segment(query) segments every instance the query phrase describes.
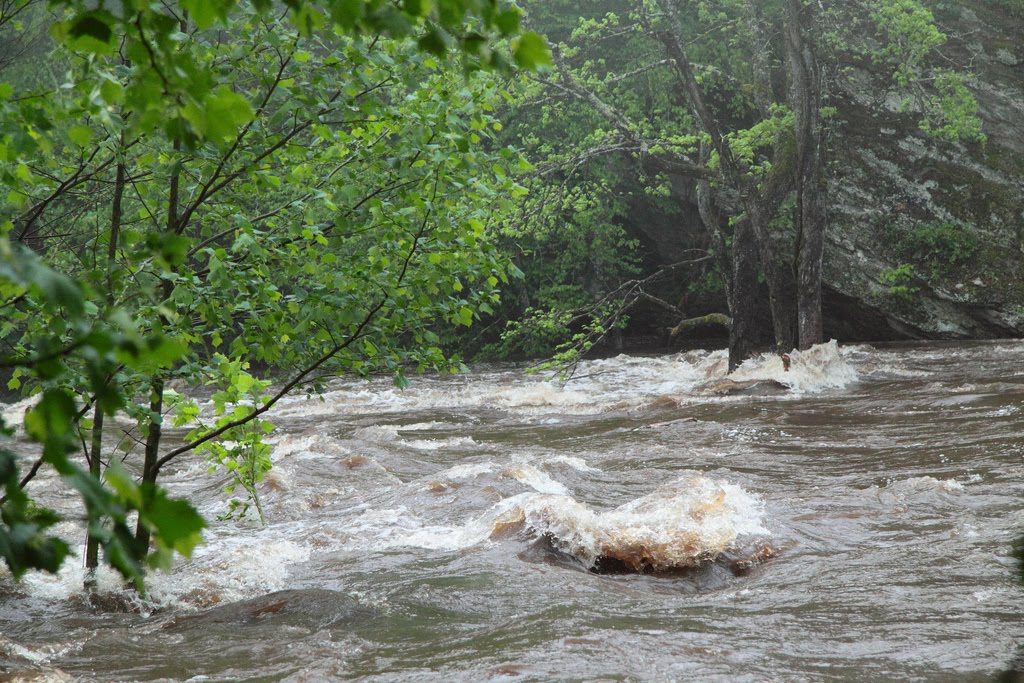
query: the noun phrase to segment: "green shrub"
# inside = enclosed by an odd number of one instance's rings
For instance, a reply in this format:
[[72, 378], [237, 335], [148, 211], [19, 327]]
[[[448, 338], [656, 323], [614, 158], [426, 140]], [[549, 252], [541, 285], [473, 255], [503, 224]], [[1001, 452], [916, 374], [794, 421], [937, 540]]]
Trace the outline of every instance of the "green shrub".
[[912, 264], [917, 267], [917, 272], [930, 280], [948, 279], [951, 272], [967, 266], [979, 250], [979, 241], [976, 233], [969, 229], [950, 222], [933, 221], [919, 223], [909, 230], [893, 228], [887, 231], [887, 237], [893, 241], [895, 256], [906, 265]]
[[910, 301], [921, 289], [912, 283], [917, 277], [911, 264], [904, 263], [892, 269], [886, 271], [882, 274], [881, 279], [882, 283], [888, 285], [889, 289], [889, 294], [895, 298], [905, 301]]

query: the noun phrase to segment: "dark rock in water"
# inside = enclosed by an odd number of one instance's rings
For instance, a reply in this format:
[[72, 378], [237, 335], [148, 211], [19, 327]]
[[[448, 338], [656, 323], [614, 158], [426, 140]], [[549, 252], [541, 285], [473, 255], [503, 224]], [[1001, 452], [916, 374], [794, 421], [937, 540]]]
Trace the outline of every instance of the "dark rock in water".
[[600, 556], [589, 570], [593, 573], [610, 575], [631, 574], [646, 574], [668, 578], [691, 576], [697, 572], [705, 571], [712, 564], [726, 568], [736, 577], [748, 575], [756, 567], [763, 564], [776, 557], [777, 551], [771, 544], [763, 542], [744, 553], [728, 552], [716, 557], [707, 557], [699, 564], [689, 567], [656, 571], [646, 566], [638, 568], [616, 557]]
[[727, 395], [738, 394], [762, 396], [773, 395], [789, 392], [790, 387], [780, 381], [769, 379], [760, 379], [739, 381], [726, 378], [707, 383], [698, 388], [699, 393], [715, 395]]
[[165, 629], [187, 628], [205, 624], [256, 625], [265, 624], [298, 626], [319, 629], [351, 622], [370, 615], [372, 611], [362, 606], [356, 599], [344, 593], [323, 589], [295, 589], [280, 591], [241, 601], [219, 606], [197, 614], [178, 616], [166, 625]]
[[1000, 683], [1024, 683], [1024, 646], [1020, 646], [1014, 659], [1008, 664], [1006, 669], [997, 676], [994, 680]]

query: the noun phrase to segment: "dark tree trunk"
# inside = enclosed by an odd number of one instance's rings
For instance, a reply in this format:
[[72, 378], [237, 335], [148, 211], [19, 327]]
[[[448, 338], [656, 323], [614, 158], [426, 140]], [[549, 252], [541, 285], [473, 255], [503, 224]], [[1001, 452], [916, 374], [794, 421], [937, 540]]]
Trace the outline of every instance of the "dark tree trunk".
[[669, 19], [670, 29], [656, 31], [655, 36], [663, 45], [671, 58], [680, 82], [681, 89], [696, 120], [709, 137], [717, 152], [725, 180], [740, 193], [741, 203], [755, 238], [769, 293], [773, 327], [777, 349], [788, 350], [794, 349], [797, 339], [797, 290], [793, 269], [778, 258], [768, 224], [777, 211], [785, 185], [771, 181], [764, 183], [772, 187], [761, 192], [756, 181], [748, 179], [745, 168], [735, 159], [718, 120], [708, 106], [683, 43], [675, 31], [680, 22], [677, 8], [672, 0], [661, 0], [660, 5]]
[[[143, 495], [153, 495], [159, 472], [159, 448], [162, 435], [162, 418], [164, 387], [164, 378], [158, 375], [153, 377], [150, 388], [150, 405], [151, 419], [145, 447], [142, 481], [143, 485]], [[178, 233], [182, 228], [182, 221], [179, 215], [179, 198], [180, 170], [174, 170], [170, 175], [167, 215], [167, 234]], [[150, 531], [142, 523], [140, 518], [136, 528], [136, 539], [143, 552], [147, 552], [150, 541]], [[168, 300], [173, 292], [173, 283], [165, 279], [160, 289], [164, 301]], [[180, 141], [175, 140], [173, 147], [176, 153], [181, 148]]]
[[[162, 379], [158, 378], [151, 383], [150, 410], [153, 416], [150, 421], [149, 432], [146, 439], [142, 479], [144, 496], [150, 496], [154, 493], [158, 471], [157, 465], [162, 431], [161, 421], [159, 417], [162, 413], [163, 405], [164, 383]], [[148, 551], [150, 540], [150, 531], [140, 520], [137, 524], [136, 531], [136, 540], [139, 548], [144, 552]]]
[[713, 239], [717, 263], [722, 274], [731, 321], [729, 329], [729, 371], [734, 370], [744, 361], [754, 355], [757, 341], [761, 336], [757, 318], [758, 268], [757, 242], [748, 220], [739, 221], [732, 235], [732, 249], [728, 248], [723, 229], [721, 216], [713, 199], [710, 183], [702, 180], [698, 185], [698, 206], [702, 221]]
[[801, 350], [823, 342], [822, 299], [821, 282], [825, 232], [827, 225], [827, 183], [825, 163], [825, 139], [821, 113], [823, 103], [822, 71], [812, 46], [807, 39], [803, 24], [805, 9], [799, 0], [787, 0], [785, 36], [791, 79], [790, 102], [794, 115], [796, 154], [794, 173], [796, 192], [796, 226], [797, 238], [796, 261], [798, 285], [798, 342]]
[[769, 304], [772, 320], [775, 346], [778, 351], [785, 352], [794, 349], [797, 343], [797, 307], [798, 289], [792, 266], [777, 254], [769, 227], [769, 218], [755, 202], [749, 202], [746, 207], [752, 230], [755, 235], [765, 279], [769, 294]]
[[[101, 479], [101, 454], [104, 414], [97, 400], [94, 411], [89, 456], [89, 468], [91, 476], [97, 480]], [[85, 564], [86, 573], [84, 581], [84, 586], [87, 591], [94, 591], [97, 586], [95, 572], [98, 566], [99, 539], [90, 530], [86, 541]]]
[[756, 239], [748, 220], [740, 220], [736, 226], [733, 236], [732, 263], [732, 302], [730, 310], [732, 320], [729, 343], [729, 367], [730, 373], [754, 354], [757, 340], [759, 336], [757, 306], [759, 285], [758, 278], [758, 260]]
[[[112, 306], [114, 298], [113, 291], [114, 274], [122, 217], [122, 202], [126, 181], [126, 171], [124, 163], [119, 163], [116, 168], [108, 243], [106, 265], [107, 307]], [[100, 401], [96, 398], [95, 403], [90, 443], [90, 450], [88, 454], [90, 475], [98, 481], [102, 475], [102, 438], [104, 426], [104, 414]], [[84, 583], [87, 590], [94, 590], [96, 586], [95, 571], [98, 566], [99, 539], [89, 530], [86, 541], [85, 563], [86, 575]]]
[[[728, 309], [731, 311], [733, 306], [733, 291], [732, 280], [729, 275], [732, 271], [730, 252], [724, 232], [722, 217], [714, 198], [710, 183], [704, 179], [697, 183], [697, 202], [699, 214], [704, 227], [712, 239], [715, 261], [723, 277]], [[702, 149], [701, 154], [701, 163], [705, 163], [707, 155], [706, 150]]]

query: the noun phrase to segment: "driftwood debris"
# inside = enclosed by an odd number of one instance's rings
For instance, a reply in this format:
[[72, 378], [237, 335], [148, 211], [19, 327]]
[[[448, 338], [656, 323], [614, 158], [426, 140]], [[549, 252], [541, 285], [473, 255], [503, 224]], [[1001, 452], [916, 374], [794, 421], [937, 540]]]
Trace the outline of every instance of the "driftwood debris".
[[728, 328], [731, 326], [732, 322], [730, 317], [724, 314], [718, 313], [712, 313], [703, 316], [686, 319], [677, 324], [670, 332], [670, 336], [673, 338], [684, 332], [688, 332], [697, 328], [705, 326], [718, 325]]

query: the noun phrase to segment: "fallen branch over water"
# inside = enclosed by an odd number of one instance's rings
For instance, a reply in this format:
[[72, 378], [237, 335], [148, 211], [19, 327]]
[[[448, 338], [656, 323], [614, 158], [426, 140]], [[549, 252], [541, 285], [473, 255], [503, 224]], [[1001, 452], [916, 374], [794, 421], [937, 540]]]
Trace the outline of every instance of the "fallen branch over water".
[[687, 319], [680, 322], [671, 330], [670, 334], [671, 338], [676, 338], [680, 333], [691, 331], [694, 329], [705, 326], [719, 325], [728, 328], [732, 326], [732, 321], [730, 317], [724, 314], [718, 313], [712, 313], [703, 316]]

